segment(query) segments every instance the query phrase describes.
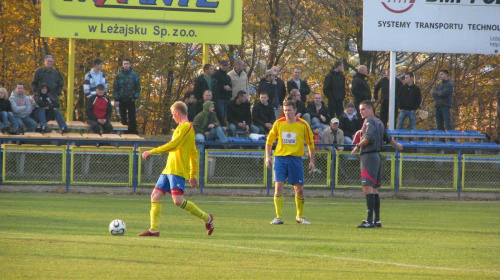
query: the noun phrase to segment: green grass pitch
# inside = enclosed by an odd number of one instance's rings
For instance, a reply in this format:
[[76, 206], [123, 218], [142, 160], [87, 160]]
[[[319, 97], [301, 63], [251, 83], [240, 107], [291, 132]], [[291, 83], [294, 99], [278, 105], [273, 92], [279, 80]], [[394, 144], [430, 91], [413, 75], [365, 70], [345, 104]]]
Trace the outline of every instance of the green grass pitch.
[[[215, 214], [215, 230], [212, 236], [207, 235], [202, 221], [172, 204], [169, 197], [164, 198], [160, 237], [136, 237], [149, 226], [149, 195], [127, 195], [49, 194], [31, 193], [0, 193], [0, 279], [500, 279], [500, 206], [499, 202], [427, 201], [382, 199], [382, 229], [359, 229], [355, 228], [365, 217], [365, 201], [360, 199], [306, 198], [305, 215], [312, 223], [309, 227], [295, 223], [295, 206], [293, 197], [285, 197], [285, 224], [280, 226], [268, 225], [274, 217], [273, 197], [261, 198], [207, 197], [201, 196], [187, 197], [201, 208]], [[108, 224], [114, 219], [122, 219], [127, 225], [125, 236], [111, 236], [108, 231]]]

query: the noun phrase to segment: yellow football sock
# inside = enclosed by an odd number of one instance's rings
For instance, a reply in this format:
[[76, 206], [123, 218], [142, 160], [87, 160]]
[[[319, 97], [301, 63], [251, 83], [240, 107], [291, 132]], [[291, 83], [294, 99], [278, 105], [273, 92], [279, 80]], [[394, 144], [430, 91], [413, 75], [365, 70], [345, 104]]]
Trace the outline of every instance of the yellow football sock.
[[303, 197], [301, 198], [296, 195], [295, 196], [296, 207], [297, 213], [297, 218], [302, 218], [303, 216], [304, 207], [305, 201]]
[[197, 217], [198, 217], [206, 222], [208, 222], [210, 218], [209, 215], [204, 212], [200, 209], [193, 203], [184, 199], [182, 202], [180, 207], [183, 209], [184, 209], [193, 215]]
[[152, 201], [151, 204], [151, 209], [150, 214], [151, 224], [150, 231], [159, 231], [159, 222], [161, 214], [162, 208], [162, 206], [161, 201]]
[[283, 194], [279, 194], [281, 195], [275, 195], [274, 197], [274, 201], [276, 212], [276, 217], [280, 219], [283, 219], [282, 212], [284, 204], [284, 199]]

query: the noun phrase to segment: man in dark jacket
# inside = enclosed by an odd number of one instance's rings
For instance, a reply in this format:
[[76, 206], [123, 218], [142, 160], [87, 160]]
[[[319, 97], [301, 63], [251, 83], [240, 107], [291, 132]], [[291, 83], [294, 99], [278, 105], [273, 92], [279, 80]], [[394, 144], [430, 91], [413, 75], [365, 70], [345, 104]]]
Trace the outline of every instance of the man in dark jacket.
[[216, 97], [218, 93], [216, 92], [218, 89], [217, 82], [212, 76], [214, 72], [214, 67], [210, 64], [205, 64], [203, 67], [203, 74], [202, 74], [195, 79], [194, 84], [194, 93], [197, 100], [199, 100], [203, 99], [203, 94], [206, 90], [210, 90]]
[[[386, 69], [386, 76], [380, 79], [377, 82], [374, 87], [374, 98], [376, 102], [381, 103], [380, 116], [380, 120], [389, 128], [388, 122], [389, 114], [389, 99], [390, 85], [389, 87], [390, 79], [390, 69]], [[394, 123], [396, 122], [398, 109], [397, 106], [398, 102], [397, 98], [399, 94], [400, 87], [402, 86], [402, 82], [399, 78], [395, 78], [396, 82], [395, 92], [396, 96], [395, 111], [394, 117], [395, 115]], [[381, 89], [380, 100], [378, 94]]]
[[414, 84], [414, 76], [412, 72], [410, 72], [405, 74], [405, 84], [402, 85], [399, 91], [399, 95], [397, 99], [399, 102], [398, 108], [399, 107], [401, 111], [399, 115], [398, 124], [397, 129], [403, 129], [404, 123], [407, 117], [409, 120], [409, 129], [412, 130], [416, 128], [416, 110], [418, 110], [422, 101], [420, 88]]
[[254, 125], [258, 127], [260, 134], [267, 134], [272, 128], [273, 124], [276, 120], [273, 107], [271, 105], [268, 101], [269, 99], [267, 92], [261, 92], [259, 96], [259, 101], [253, 107], [252, 112], [252, 116]]
[[135, 100], [138, 99], [141, 89], [139, 76], [132, 70], [130, 59], [125, 58], [122, 63], [122, 71], [115, 76], [115, 80], [113, 85], [114, 91], [113, 97], [115, 101], [114, 105], [118, 107], [121, 119], [121, 123], [128, 126], [127, 134], [138, 134], [136, 118], [136, 104]]
[[331, 117], [337, 116], [338, 119], [342, 114], [344, 109], [343, 106], [343, 102], [345, 98], [346, 90], [346, 82], [345, 77], [343, 73], [344, 69], [343, 62], [340, 60], [336, 60], [333, 67], [324, 79], [323, 90], [324, 95], [328, 98], [328, 106], [330, 113]]
[[258, 87], [258, 93], [266, 92], [267, 93], [269, 98], [269, 102], [274, 111], [275, 115], [275, 119], [277, 119], [279, 111], [280, 104], [279, 101], [277, 83], [276, 77], [276, 73], [274, 70], [270, 69], [265, 72], [265, 77], [260, 80]]
[[442, 82], [436, 86], [432, 94], [435, 102], [435, 103], [437, 130], [444, 130], [446, 126], [446, 130], [452, 130], [451, 120], [450, 115], [450, 109], [452, 104], [453, 92], [453, 85], [449, 78], [449, 72], [446, 70], [439, 70], [439, 78]]
[[314, 97], [314, 101], [308, 103], [307, 110], [306, 110], [309, 115], [310, 115], [311, 119], [311, 126], [319, 125], [320, 127], [320, 136], [324, 129], [325, 129], [329, 127], [330, 119], [329, 111], [327, 107], [325, 106], [322, 100], [322, 96], [319, 94], [315, 94]]
[[[370, 88], [368, 85], [367, 81], [368, 75], [367, 77], [368, 72], [367, 67], [364, 65], [360, 65], [358, 69], [358, 71], [354, 76], [352, 82], [352, 89], [351, 87], [353, 98], [354, 96], [354, 103], [356, 107], [356, 109], [359, 109], [359, 106], [362, 101], [367, 100], [371, 100], [371, 93]], [[358, 114], [359, 116], [359, 111]]]
[[301, 101], [301, 94], [299, 90], [297, 89], [293, 89], [290, 93], [288, 97], [288, 100], [294, 101], [296, 104], [296, 109], [297, 107], [296, 113], [296, 117], [297, 117], [304, 119], [309, 125], [311, 122], [311, 118], [306, 109], [305, 103]]
[[[280, 107], [281, 109], [281, 104], [283, 104], [283, 102], [286, 96], [287, 92], [286, 88], [285, 83], [279, 76], [281, 72], [280, 68], [276, 65], [270, 68], [276, 73], [275, 77], [277, 89], [277, 91], [279, 103], [278, 112]], [[278, 118], [278, 115], [275, 117]]]
[[47, 86], [51, 90], [48, 93], [51, 97], [53, 101], [59, 103], [58, 99], [61, 94], [63, 87], [63, 80], [60, 72], [53, 67], [55, 59], [53, 55], [46, 55], [44, 61], [44, 67], [39, 68], [35, 71], [34, 76], [32, 83], [32, 89], [35, 93], [40, 90], [40, 86], [42, 83]]
[[101, 128], [104, 134], [109, 134], [113, 132], [113, 127], [110, 122], [112, 112], [112, 108], [110, 99], [105, 95], [105, 89], [104, 85], [100, 84], [95, 87], [95, 95], [91, 95], [87, 101], [86, 110], [87, 118], [87, 122], [91, 127], [91, 133], [101, 134]]
[[[308, 85], [306, 80], [302, 80], [301, 77], [301, 70], [297, 68], [295, 68], [293, 73], [293, 77], [287, 81], [287, 90], [289, 94], [290, 94], [293, 89], [297, 89], [300, 91], [301, 97], [301, 101], [305, 103], [307, 99], [307, 97], [310, 93], [311, 91], [309, 85]], [[279, 103], [281, 104], [284, 102], [282, 101]]]
[[215, 80], [217, 84], [217, 91], [215, 91], [216, 95], [214, 96], [214, 100], [216, 100], [215, 105], [216, 109], [220, 112], [220, 117], [225, 120], [227, 113], [227, 104], [231, 101], [232, 93], [232, 82], [230, 76], [228, 76], [227, 71], [229, 67], [227, 60], [221, 60], [219, 69], [215, 72], [212, 76]]
[[236, 136], [236, 131], [248, 133], [259, 133], [259, 128], [252, 124], [252, 118], [250, 106], [246, 92], [242, 91], [239, 91], [236, 98], [229, 103], [228, 106], [227, 118], [230, 134], [232, 136]]

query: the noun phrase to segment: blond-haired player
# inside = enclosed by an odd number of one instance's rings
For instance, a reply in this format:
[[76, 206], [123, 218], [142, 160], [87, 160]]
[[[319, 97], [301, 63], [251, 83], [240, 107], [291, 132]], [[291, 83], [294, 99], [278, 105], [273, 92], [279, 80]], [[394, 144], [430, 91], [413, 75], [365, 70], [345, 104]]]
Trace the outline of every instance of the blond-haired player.
[[140, 236], [159, 236], [159, 222], [162, 208], [161, 199], [167, 192], [171, 194], [174, 204], [178, 206], [204, 221], [208, 235], [211, 235], [214, 229], [213, 220], [213, 215], [202, 211], [192, 202], [183, 198], [186, 179], [192, 187], [197, 186], [198, 163], [199, 157], [195, 142], [195, 133], [191, 123], [188, 121], [187, 112], [187, 107], [183, 102], [179, 101], [173, 104], [170, 109], [175, 122], [179, 124], [173, 133], [172, 140], [164, 145], [143, 153], [141, 157], [145, 160], [151, 155], [165, 153], [169, 153], [166, 166], [159, 178], [151, 195], [151, 209], [150, 213], [151, 223], [151, 227], [143, 233], [137, 234]]

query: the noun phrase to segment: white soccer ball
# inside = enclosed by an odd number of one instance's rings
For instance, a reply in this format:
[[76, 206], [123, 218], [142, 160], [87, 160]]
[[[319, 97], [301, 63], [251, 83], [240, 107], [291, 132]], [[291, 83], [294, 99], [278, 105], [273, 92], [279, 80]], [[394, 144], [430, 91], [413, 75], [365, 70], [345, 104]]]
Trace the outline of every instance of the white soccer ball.
[[113, 220], [109, 225], [109, 232], [113, 235], [122, 235], [124, 234], [126, 229], [126, 225], [122, 220], [116, 219], [117, 220]]

